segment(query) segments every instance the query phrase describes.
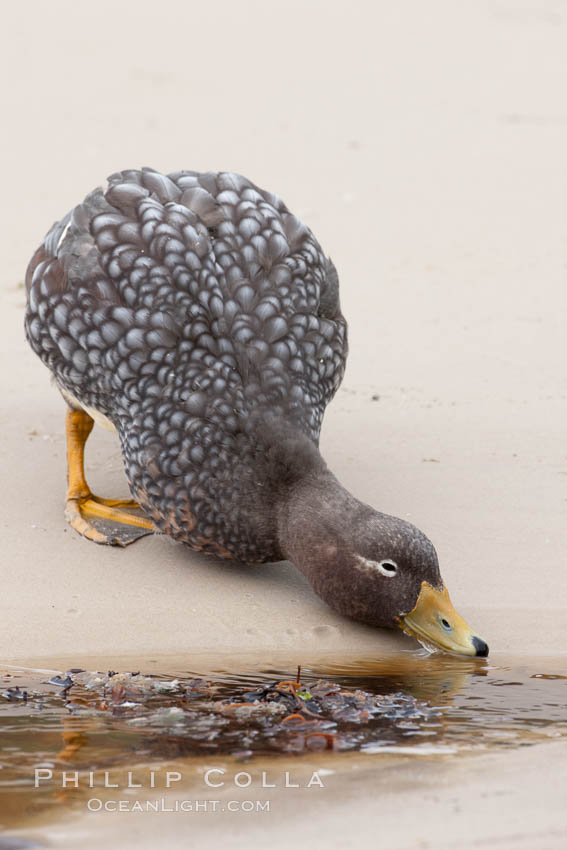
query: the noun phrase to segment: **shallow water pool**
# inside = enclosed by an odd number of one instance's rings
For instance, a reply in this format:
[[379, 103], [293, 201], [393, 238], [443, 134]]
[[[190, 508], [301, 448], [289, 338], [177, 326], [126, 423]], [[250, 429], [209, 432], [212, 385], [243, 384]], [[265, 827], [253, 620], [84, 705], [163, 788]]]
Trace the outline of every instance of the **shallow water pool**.
[[148, 776], [182, 763], [199, 772], [208, 764], [241, 765], [243, 770], [294, 763], [338, 770], [355, 756], [362, 759], [452, 758], [496, 748], [515, 748], [567, 735], [567, 674], [564, 660], [507, 665], [414, 654], [380, 663], [366, 660], [304, 667], [258, 669], [242, 673], [220, 669], [190, 670], [176, 664], [168, 673], [139, 670], [44, 670], [5, 668], [0, 679], [0, 770], [1, 828], [8, 829], [43, 821], [83, 803], [91, 789], [129, 785], [127, 793], [135, 796], [137, 783], [147, 790]]

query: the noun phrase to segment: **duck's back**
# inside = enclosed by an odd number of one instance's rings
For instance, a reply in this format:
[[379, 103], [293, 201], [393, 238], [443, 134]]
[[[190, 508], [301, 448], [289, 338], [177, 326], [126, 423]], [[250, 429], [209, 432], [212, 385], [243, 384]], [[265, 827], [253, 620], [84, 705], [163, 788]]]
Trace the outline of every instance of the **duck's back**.
[[311, 232], [276, 198], [237, 174], [178, 172], [167, 176], [146, 169], [118, 173], [52, 228], [30, 263], [26, 280], [28, 295], [26, 330], [31, 345], [50, 368], [64, 391], [83, 405], [101, 412], [118, 428], [131, 483], [147, 464], [149, 447], [161, 452], [159, 464], [162, 483], [145, 482], [155, 489], [207, 470], [210, 476], [220, 461], [215, 445], [229, 447], [245, 421], [263, 410], [292, 423], [317, 443], [323, 412], [342, 379], [347, 349], [345, 322], [340, 310], [337, 273]]

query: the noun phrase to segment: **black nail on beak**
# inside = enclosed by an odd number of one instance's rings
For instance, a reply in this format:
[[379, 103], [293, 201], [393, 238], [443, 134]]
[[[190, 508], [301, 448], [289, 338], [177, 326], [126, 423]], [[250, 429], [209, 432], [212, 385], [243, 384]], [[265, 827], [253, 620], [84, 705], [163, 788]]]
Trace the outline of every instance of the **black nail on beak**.
[[472, 637], [472, 643], [476, 650], [476, 656], [483, 657], [487, 657], [489, 653], [489, 648], [487, 643], [482, 639], [476, 636]]

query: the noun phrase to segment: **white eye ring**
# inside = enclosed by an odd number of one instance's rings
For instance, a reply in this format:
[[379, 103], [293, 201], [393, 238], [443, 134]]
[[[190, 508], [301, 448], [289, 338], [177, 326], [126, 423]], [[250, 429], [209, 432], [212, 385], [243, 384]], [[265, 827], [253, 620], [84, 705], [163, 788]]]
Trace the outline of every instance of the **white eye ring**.
[[385, 559], [377, 563], [377, 567], [379, 571], [385, 576], [389, 578], [393, 577], [397, 573], [398, 569], [398, 565], [394, 561], [390, 559]]
[[358, 564], [357, 568], [366, 571], [366, 572], [378, 570], [383, 575], [388, 578], [394, 577], [398, 571], [398, 564], [391, 559], [384, 559], [378, 562], [368, 559], [360, 555], [356, 556]]

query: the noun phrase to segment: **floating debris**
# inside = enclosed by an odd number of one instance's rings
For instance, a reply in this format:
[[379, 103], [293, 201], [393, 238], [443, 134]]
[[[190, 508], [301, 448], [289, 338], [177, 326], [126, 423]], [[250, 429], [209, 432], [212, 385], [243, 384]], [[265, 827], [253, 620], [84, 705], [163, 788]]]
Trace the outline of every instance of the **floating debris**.
[[15, 702], [20, 700], [27, 701], [28, 697], [28, 694], [26, 690], [22, 690], [17, 686], [13, 687], [10, 687], [2, 692], [2, 696], [6, 699], [12, 702]]
[[49, 684], [55, 685], [59, 687], [63, 687], [66, 689], [70, 688], [74, 684], [73, 680], [68, 673], [64, 678], [59, 675], [55, 675], [49, 679]]
[[12, 777], [29, 782], [29, 768], [50, 762], [60, 769], [92, 770], [98, 767], [111, 768], [124, 763], [165, 761], [182, 757], [230, 756], [240, 761], [269, 756], [353, 752], [412, 756], [441, 755], [487, 747], [508, 747], [567, 734], [566, 682], [562, 673], [528, 673], [502, 668], [472, 668], [454, 662], [420, 661], [416, 672], [347, 676], [325, 679], [298, 669], [295, 678], [275, 673], [219, 676], [209, 679], [192, 676], [146, 675], [142, 672], [88, 671], [77, 667], [42, 679], [39, 674], [5, 674], [0, 693], [0, 730], [7, 744], [2, 751], [2, 780]]
[[[114, 732], [127, 736], [143, 736], [143, 749], [153, 756], [168, 757], [191, 754], [238, 753], [240, 758], [250, 758], [253, 754], [315, 752], [325, 750], [339, 751], [359, 749], [366, 743], [378, 740], [397, 722], [439, 718], [441, 710], [402, 692], [376, 694], [357, 688], [346, 688], [334, 682], [318, 679], [302, 682], [299, 667], [296, 680], [283, 679], [266, 682], [252, 689], [244, 683], [234, 685], [197, 678], [181, 679], [114, 671], [94, 672], [77, 668], [51, 677], [46, 684], [61, 688], [59, 696], [36, 691], [24, 692], [31, 706], [57, 708], [65, 715], [84, 720], [83, 728], [73, 727], [71, 746], [68, 739], [57, 759], [80, 764], [83, 753], [88, 762], [93, 752], [88, 740], [101, 735], [100, 720], [107, 731], [110, 721]], [[12, 702], [25, 698], [19, 688], [14, 686], [3, 693]]]

